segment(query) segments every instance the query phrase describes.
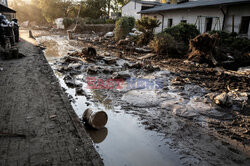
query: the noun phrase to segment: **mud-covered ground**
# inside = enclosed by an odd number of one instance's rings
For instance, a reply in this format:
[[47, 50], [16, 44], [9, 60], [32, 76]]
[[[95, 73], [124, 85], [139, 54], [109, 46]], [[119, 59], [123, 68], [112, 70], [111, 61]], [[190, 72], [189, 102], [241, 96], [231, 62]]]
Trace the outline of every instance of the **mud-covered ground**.
[[[245, 72], [227, 70], [220, 68], [210, 68], [205, 64], [199, 64], [187, 61], [184, 59], [172, 59], [140, 58], [149, 53], [137, 51], [118, 46], [109, 39], [105, 39], [94, 35], [87, 35], [80, 37], [81, 41], [67, 41], [65, 37], [61, 36], [38, 37], [38, 40], [42, 46], [46, 48], [45, 52], [48, 58], [51, 58], [51, 64], [54, 70], [59, 73], [64, 80], [65, 84], [75, 89], [77, 94], [85, 96], [87, 100], [86, 105], [97, 103], [102, 103], [109, 109], [120, 107], [125, 113], [132, 114], [138, 116], [147, 130], [154, 130], [164, 135], [168, 146], [179, 155], [179, 159], [183, 165], [248, 165], [250, 158], [249, 140], [250, 136], [249, 131], [249, 112], [250, 108], [249, 103], [250, 83], [249, 73]], [[105, 81], [110, 78], [127, 80], [122, 84], [122, 88], [117, 88], [118, 83], [114, 88], [104, 89], [101, 83], [101, 87], [86, 93], [87, 77], [93, 77]], [[68, 52], [80, 51], [82, 47], [86, 47], [91, 46], [96, 48], [99, 56], [96, 60], [89, 61], [79, 58], [66, 55], [65, 50]], [[216, 103], [216, 97], [225, 91], [227, 96], [223, 104]], [[146, 87], [149, 80], [153, 81], [157, 87]], [[71, 98], [73, 103], [75, 98]], [[98, 85], [97, 81], [93, 84]], [[54, 51], [56, 47], [58, 51]]]

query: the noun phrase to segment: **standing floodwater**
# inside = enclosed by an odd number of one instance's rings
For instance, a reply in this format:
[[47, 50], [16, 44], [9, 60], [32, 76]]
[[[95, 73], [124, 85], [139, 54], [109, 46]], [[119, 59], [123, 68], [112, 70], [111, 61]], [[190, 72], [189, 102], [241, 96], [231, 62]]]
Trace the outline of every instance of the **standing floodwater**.
[[[142, 67], [143, 64], [119, 58], [114, 52], [99, 47], [97, 51], [100, 59], [94, 59], [87, 61], [78, 57], [78, 53], [73, 51], [80, 51], [83, 47], [92, 46], [83, 42], [71, 41], [66, 40], [65, 36], [44, 36], [38, 39], [39, 43], [46, 47], [45, 54], [68, 97], [77, 115], [81, 118], [83, 113], [87, 108], [95, 110], [105, 111], [108, 114], [109, 120], [105, 128], [98, 130], [93, 130], [86, 125], [85, 127], [91, 138], [97, 150], [103, 159], [105, 164], [109, 166], [130, 165], [202, 165], [235, 165], [248, 163], [248, 154], [237, 150], [232, 141], [228, 143], [221, 139], [210, 130], [207, 129], [212, 126], [213, 130], [221, 130], [213, 126], [220, 125], [220, 121], [231, 121], [233, 117], [228, 110], [224, 110], [213, 103], [211, 96], [215, 94], [208, 89], [196, 84], [192, 83], [188, 77], [189, 73], [181, 77], [177, 73], [166, 70], [161, 70], [157, 67], [147, 66]], [[93, 82], [106, 82], [110, 79], [122, 79], [122, 87], [108, 89], [102, 88], [87, 88], [87, 84], [88, 80], [96, 80]], [[154, 83], [148, 87], [143, 86], [141, 82]], [[245, 101], [247, 99], [242, 92], [240, 100]], [[233, 106], [238, 109], [238, 104]], [[135, 87], [133, 81], [137, 81]], [[230, 128], [225, 130], [227, 133]]]
[[[87, 108], [92, 108], [96, 110], [104, 110], [108, 115], [109, 119], [106, 127], [100, 130], [94, 130], [87, 126], [86, 129], [92, 139], [96, 149], [104, 160], [105, 165], [110, 166], [125, 166], [123, 165], [132, 166], [150, 166], [154, 165], [161, 166], [175, 166], [180, 165], [179, 157], [174, 152], [170, 150], [166, 143], [164, 136], [154, 131], [146, 130], [137, 117], [130, 114], [126, 114], [120, 107], [110, 107], [101, 102], [97, 102], [94, 98], [98, 98], [98, 93], [86, 88], [86, 84], [81, 78], [86, 75], [86, 73], [82, 73], [77, 76], [78, 80], [77, 81], [78, 84], [83, 84], [82, 88], [87, 94], [87, 96], [80, 96], [76, 95], [75, 88], [69, 88], [63, 79], [66, 76], [56, 71], [58, 67], [56, 61], [62, 58], [62, 54], [73, 49], [67, 42], [64, 37], [57, 37], [52, 41], [53, 37], [48, 38], [44, 37], [37, 39], [40, 41], [48, 40], [50, 44], [45, 44], [47, 47], [45, 51], [45, 55], [49, 61], [52, 67], [55, 71], [55, 73], [59, 80], [62, 87], [65, 88], [66, 92], [72, 99], [72, 105], [80, 119]], [[89, 95], [92, 99], [88, 100]], [[62, 47], [60, 43], [64, 43]], [[60, 53], [56, 51], [60, 49]]]

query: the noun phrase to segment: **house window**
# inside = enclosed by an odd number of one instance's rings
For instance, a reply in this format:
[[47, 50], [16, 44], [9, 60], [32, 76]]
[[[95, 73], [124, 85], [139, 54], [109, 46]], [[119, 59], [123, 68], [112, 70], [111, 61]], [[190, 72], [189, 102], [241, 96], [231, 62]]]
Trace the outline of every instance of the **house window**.
[[172, 27], [173, 21], [173, 19], [168, 19], [168, 28]]
[[187, 23], [187, 20], [181, 20], [181, 23]]
[[239, 33], [242, 34], [248, 34], [249, 25], [250, 21], [250, 16], [243, 16], [241, 22], [241, 24]]
[[206, 33], [207, 32], [212, 30], [212, 26], [213, 18], [212, 17], [208, 17], [207, 19], [206, 17], [205, 24], [206, 28], [205, 26]]

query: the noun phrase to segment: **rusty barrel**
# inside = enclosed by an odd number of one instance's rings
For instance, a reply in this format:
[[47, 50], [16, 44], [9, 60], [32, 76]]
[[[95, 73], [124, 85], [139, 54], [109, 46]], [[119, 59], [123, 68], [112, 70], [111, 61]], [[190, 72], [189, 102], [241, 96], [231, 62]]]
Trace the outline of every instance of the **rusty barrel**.
[[103, 111], [95, 111], [91, 109], [86, 109], [83, 115], [83, 120], [91, 126], [96, 129], [99, 129], [104, 128], [107, 123], [108, 119], [108, 118], [107, 114]]

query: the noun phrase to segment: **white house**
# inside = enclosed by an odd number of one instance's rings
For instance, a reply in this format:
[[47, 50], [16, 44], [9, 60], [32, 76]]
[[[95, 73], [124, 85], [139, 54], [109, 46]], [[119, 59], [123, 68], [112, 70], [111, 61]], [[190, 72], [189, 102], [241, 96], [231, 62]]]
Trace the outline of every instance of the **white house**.
[[161, 25], [156, 30], [156, 32], [161, 32], [165, 28], [175, 25], [179, 24], [180, 22], [184, 22], [196, 25], [198, 30], [202, 33], [207, 31], [216, 30], [223, 30], [229, 32], [236, 32], [250, 38], [250, 25], [249, 27], [250, 19], [250, 0], [199, 0], [197, 1], [188, 2], [177, 4], [165, 4], [149, 9], [140, 11], [139, 13], [145, 16], [151, 16], [156, 18], [161, 21]]
[[15, 13], [17, 12], [9, 8], [8, 7], [8, 0], [0, 0], [0, 14], [6, 15], [5, 16], [10, 20], [13, 18], [15, 18]]
[[8, 7], [8, 0], [0, 0], [0, 4], [4, 5], [4, 6]]
[[151, 1], [149, 0], [145, 1], [145, 0], [140, 1], [136, 0], [130, 0], [127, 4], [122, 7], [122, 13], [121, 11], [122, 16], [131, 16], [135, 18], [135, 19], [139, 19], [141, 18], [141, 14], [138, 12], [142, 12], [140, 11], [148, 9], [158, 6], [160, 6], [161, 5], [160, 0], [151, 0]]

